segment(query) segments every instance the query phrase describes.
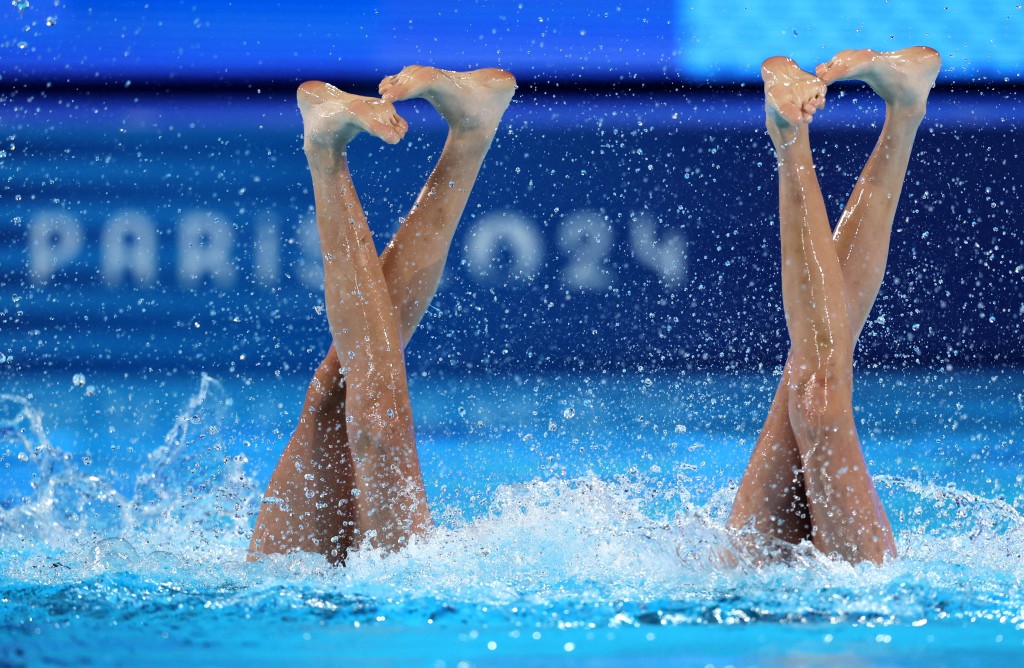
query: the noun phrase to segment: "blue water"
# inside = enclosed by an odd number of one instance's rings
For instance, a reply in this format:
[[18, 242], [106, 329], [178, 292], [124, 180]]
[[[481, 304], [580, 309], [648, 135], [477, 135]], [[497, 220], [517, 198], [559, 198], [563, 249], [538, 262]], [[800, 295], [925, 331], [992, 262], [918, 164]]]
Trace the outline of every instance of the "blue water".
[[900, 560], [882, 567], [837, 564], [808, 549], [794, 548], [785, 562], [766, 565], [748, 556], [729, 566], [732, 542], [721, 528], [777, 378], [764, 375], [593, 374], [577, 376], [475, 378], [416, 376], [412, 388], [424, 473], [438, 529], [397, 555], [359, 551], [342, 570], [313, 555], [273, 557], [248, 565], [243, 558], [260, 492], [295, 420], [306, 378], [302, 373], [221, 379], [90, 373], [76, 386], [71, 372], [0, 377], [0, 659], [2, 665], [232, 665], [262, 663], [443, 666], [544, 665], [557, 661], [590, 666], [649, 665], [775, 666], [1018, 665], [1024, 658], [1024, 498], [1021, 457], [1024, 375], [1015, 370], [859, 372], [855, 399], [867, 456], [897, 532]]

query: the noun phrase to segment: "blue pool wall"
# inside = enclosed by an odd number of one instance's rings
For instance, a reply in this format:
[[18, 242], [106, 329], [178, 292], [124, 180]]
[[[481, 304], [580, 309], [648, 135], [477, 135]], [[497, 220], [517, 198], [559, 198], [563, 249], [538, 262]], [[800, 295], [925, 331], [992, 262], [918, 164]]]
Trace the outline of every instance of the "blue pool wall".
[[[781, 305], [774, 159], [763, 126], [762, 102], [757, 88], [645, 90], [611, 86], [590, 94], [523, 90], [510, 109], [488, 156], [453, 244], [442, 287], [407, 352], [410, 372], [530, 373], [578, 369], [776, 368], [785, 354], [786, 332]], [[0, 162], [0, 283], [0, 347], [8, 369], [120, 368], [193, 369], [235, 373], [312, 368], [329, 345], [308, 170], [301, 149], [301, 122], [289, 91], [226, 92], [15, 91], [4, 105], [10, 144]], [[856, 363], [870, 367], [970, 367], [1019, 364], [1024, 264], [1019, 218], [1020, 96], [1015, 88], [946, 87], [936, 91], [918, 139], [896, 218], [886, 281], [859, 345]], [[408, 102], [399, 108], [413, 127], [402, 143], [391, 147], [367, 136], [354, 141], [350, 153], [353, 172], [380, 249], [411, 205], [443, 143], [446, 129], [429, 106]], [[818, 170], [831, 218], [836, 219], [881, 128], [883, 108], [865, 87], [839, 87], [811, 129]]]

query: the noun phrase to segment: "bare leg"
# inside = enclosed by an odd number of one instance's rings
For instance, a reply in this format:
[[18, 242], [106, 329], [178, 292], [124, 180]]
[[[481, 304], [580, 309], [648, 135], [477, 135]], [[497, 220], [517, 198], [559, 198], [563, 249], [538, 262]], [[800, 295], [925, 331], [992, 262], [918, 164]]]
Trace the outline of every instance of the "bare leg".
[[[333, 561], [344, 559], [344, 550], [354, 542], [355, 535], [343, 545], [329, 542], [340, 532], [331, 534], [332, 524], [355, 532], [358, 521], [351, 503], [354, 474], [350, 453], [347, 448], [344, 402], [345, 396], [343, 378], [333, 344], [329, 353], [317, 370], [309, 386], [297, 426], [276, 468], [267, 490], [250, 545], [251, 554], [296, 551], [327, 552]], [[338, 499], [334, 509], [336, 516], [324, 522], [325, 499]]]
[[[842, 52], [816, 71], [826, 83], [841, 79], [860, 79], [866, 81], [886, 102], [886, 120], [876, 146], [863, 170], [839, 222], [833, 239], [847, 290], [852, 341], [856, 342], [869, 314], [884, 275], [892, 223], [917, 130], [924, 113], [927, 96], [934, 82], [940, 63], [938, 53], [926, 47], [915, 47], [891, 53], [879, 53], [867, 50]], [[798, 452], [788, 414], [788, 389], [791, 366], [788, 359], [784, 373], [760, 438], [739, 490], [729, 525], [736, 527], [752, 525], [760, 532], [792, 542], [811, 537]]]
[[760, 534], [795, 544], [812, 538], [811, 518], [807, 504], [799, 449], [790, 423], [788, 405], [789, 367], [787, 363], [755, 448], [748, 463], [735, 498], [727, 525], [735, 529], [751, 528]]
[[[364, 130], [394, 144], [408, 128], [389, 102], [349, 95], [321, 82], [308, 82], [299, 88], [298, 98], [305, 128], [305, 149], [312, 173], [325, 272], [325, 296], [334, 349], [339, 380], [344, 386], [343, 396], [308, 392], [303, 418], [312, 413], [314, 419], [301, 423], [272, 477], [266, 496], [280, 501], [264, 505], [253, 536], [252, 551], [267, 553], [313, 548], [340, 562], [349, 548], [368, 538], [371, 544], [393, 550], [430, 525], [414, 438], [398, 315], [391, 301], [366, 220], [348, 172], [346, 144]], [[334, 361], [329, 353], [314, 382], [321, 388], [333, 388]], [[344, 421], [337, 425], [330, 423], [344, 413]], [[314, 429], [308, 425], [323, 425], [326, 419], [326, 429]]]
[[[427, 98], [449, 122], [451, 129], [441, 157], [413, 209], [380, 260], [393, 302], [400, 313], [402, 346], [406, 345], [436, 290], [451, 239], [499, 121], [515, 89], [515, 80], [509, 73], [496, 69], [464, 73], [445, 72], [431, 68], [411, 67], [381, 83], [381, 91], [389, 99]], [[291, 470], [323, 458], [314, 456], [310, 448], [319, 447], [323, 453], [340, 453], [329, 466], [340, 473], [333, 479], [337, 487], [325, 490], [333, 498], [342, 499], [338, 518], [347, 526], [356, 526], [346, 500], [351, 497], [351, 465], [346, 455], [345, 390], [336, 348], [333, 343], [310, 385], [299, 422], [279, 465], [281, 477], [294, 476]], [[265, 508], [253, 540], [254, 552], [268, 533], [290, 533], [300, 539], [291, 549], [317, 551], [305, 529], [318, 513], [315, 501], [305, 501], [304, 507], [280, 508], [272, 504]], [[327, 86], [316, 91], [320, 96], [339, 100], [339, 92]], [[343, 558], [345, 545], [336, 549]]]
[[[379, 87], [385, 101], [421, 97], [430, 101], [450, 124], [448, 137], [438, 162], [409, 214], [382, 254], [380, 261], [392, 301], [399, 313], [402, 343], [406, 346], [436, 292], [450, 244], [500, 120], [515, 90], [515, 79], [510, 73], [497, 69], [486, 69], [469, 72], [450, 72], [429, 67], [409, 66], [397, 75], [385, 78]], [[323, 363], [338, 366], [336, 352], [332, 344]]]
[[891, 229], [917, 132], [925, 113], [927, 98], [942, 63], [936, 50], [925, 47], [913, 47], [895, 52], [881, 53], [869, 50], [843, 51], [817, 69], [818, 76], [827, 83], [847, 79], [864, 80], [886, 103], [886, 118], [878, 140], [861, 174], [837, 225], [834, 237], [847, 288], [852, 337], [856, 341], [866, 321], [882, 281], [888, 255]]
[[408, 216], [382, 254], [381, 263], [392, 301], [400, 313], [403, 342], [408, 341], [436, 292], [452, 239], [485, 156], [492, 142], [499, 122], [515, 91], [515, 78], [509, 73], [499, 69], [484, 69], [468, 72], [451, 72], [430, 67], [410, 66], [381, 82], [379, 90], [384, 100], [390, 101], [423, 98], [432, 104], [449, 124], [449, 133], [440, 157]]
[[845, 286], [813, 165], [806, 125], [811, 118], [806, 106], [824, 94], [824, 82], [800, 70], [789, 59], [775, 58], [766, 61], [762, 69], [766, 84], [767, 126], [778, 155], [784, 304], [791, 341], [791, 364], [788, 376], [788, 412], [801, 461], [813, 543], [825, 553], [834, 553], [849, 561], [881, 561], [888, 555], [895, 555], [891, 529], [882, 510], [862, 456], [852, 413], [852, 337]]
[[[812, 538], [812, 525], [804, 487], [801, 456], [789, 419], [788, 385], [791, 376], [788, 363], [736, 497], [728, 524], [734, 528], [751, 527], [760, 533], [793, 543]], [[762, 72], [765, 79], [766, 105], [769, 115], [768, 128], [778, 152], [780, 145], [790, 149], [795, 141], [807, 142], [807, 126], [817, 111], [824, 106], [825, 83], [799, 69], [789, 59], [775, 58], [765, 62]], [[807, 160], [810, 164], [809, 142], [807, 143]], [[782, 125], [772, 120], [776, 117], [782, 120]], [[780, 158], [780, 182], [782, 177], [782, 163]], [[825, 218], [823, 203], [820, 217]]]

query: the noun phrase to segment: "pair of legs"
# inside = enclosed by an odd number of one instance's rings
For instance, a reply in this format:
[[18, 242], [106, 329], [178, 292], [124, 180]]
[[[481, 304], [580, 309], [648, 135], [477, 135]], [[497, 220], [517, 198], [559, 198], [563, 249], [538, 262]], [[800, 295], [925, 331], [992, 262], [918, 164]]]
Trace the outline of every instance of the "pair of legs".
[[[897, 554], [891, 528], [866, 467], [855, 426], [852, 408], [852, 351], [877, 295], [885, 270], [892, 224], [917, 130], [924, 115], [927, 97], [941, 65], [938, 53], [923, 46], [894, 52], [844, 51], [810, 75], [788, 58], [770, 58], [762, 66], [766, 97], [767, 126], [778, 161], [783, 300], [791, 348], [774, 400], [734, 502], [728, 525], [735, 528], [752, 528], [760, 533], [792, 543], [809, 540], [824, 553], [837, 555], [850, 562], [870, 561], [878, 563]], [[886, 102], [886, 118], [879, 138], [832, 235], [813, 163], [807, 128], [815, 112], [824, 106], [825, 85], [844, 78], [864, 81]]]
[[[351, 95], [322, 82], [304, 82], [296, 94], [304, 125], [304, 149], [312, 175], [317, 220], [325, 269], [325, 300], [332, 345], [309, 385], [298, 424], [270, 480], [250, 544], [250, 559], [259, 554], [299, 551], [322, 552], [333, 562], [343, 561], [348, 550], [367, 541], [374, 547], [394, 550], [431, 525], [416, 448], [403, 351], [436, 292], [452, 238], [500, 120], [515, 90], [515, 78], [503, 70], [487, 69], [461, 73], [414, 66], [381, 81], [381, 99]], [[437, 163], [410, 212], [379, 258], [347, 165], [348, 142], [364, 131], [396, 144], [409, 128], [391, 102], [422, 97], [434, 106], [450, 126], [447, 140]]]

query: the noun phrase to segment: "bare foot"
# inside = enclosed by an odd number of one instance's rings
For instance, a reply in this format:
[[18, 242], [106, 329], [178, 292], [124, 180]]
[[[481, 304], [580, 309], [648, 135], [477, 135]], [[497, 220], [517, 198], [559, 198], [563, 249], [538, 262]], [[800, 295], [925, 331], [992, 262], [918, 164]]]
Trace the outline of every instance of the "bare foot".
[[824, 107], [826, 86], [824, 82], [814, 75], [800, 69], [794, 61], [786, 57], [778, 56], [765, 60], [761, 69], [765, 92], [766, 123], [770, 135], [778, 148], [786, 145], [796, 136], [797, 128], [811, 122], [815, 112]]
[[935, 50], [928, 47], [919, 46], [891, 52], [879, 52], [868, 49], [841, 51], [828, 62], [820, 65], [816, 69], [817, 75], [828, 84], [838, 80], [860, 80], [865, 82], [889, 105], [923, 114], [927, 98], [941, 66], [941, 58]]
[[452, 130], [472, 130], [481, 129], [492, 136], [516, 89], [516, 81], [513, 75], [506, 71], [493, 68], [476, 70], [468, 72], [455, 72], [428, 67], [414, 65], [405, 68], [397, 74], [384, 79], [378, 88], [383, 99], [389, 102], [414, 98], [423, 98], [432, 104], [445, 119]]
[[298, 105], [303, 119], [306, 150], [316, 147], [339, 150], [361, 132], [367, 132], [390, 144], [396, 144], [408, 130], [408, 124], [399, 116], [391, 103], [383, 100], [346, 93], [327, 83], [316, 81], [302, 83], [297, 92]]

